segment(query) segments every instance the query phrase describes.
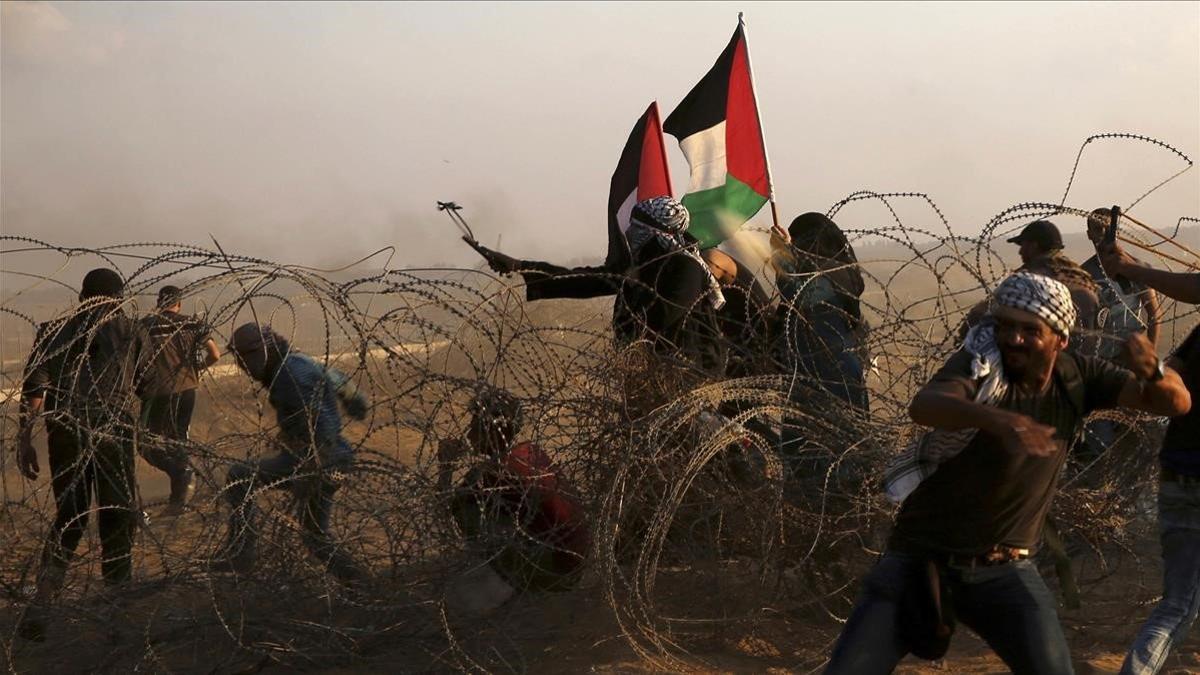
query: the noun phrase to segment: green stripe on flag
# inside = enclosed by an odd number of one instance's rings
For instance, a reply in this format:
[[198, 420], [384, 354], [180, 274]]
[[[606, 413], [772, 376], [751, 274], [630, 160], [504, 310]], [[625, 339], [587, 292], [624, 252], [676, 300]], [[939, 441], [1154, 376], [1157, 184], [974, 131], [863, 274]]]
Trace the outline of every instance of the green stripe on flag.
[[768, 200], [748, 185], [727, 174], [724, 186], [687, 194], [680, 200], [690, 213], [689, 233], [698, 240], [700, 249], [713, 248], [731, 236], [747, 221], [755, 215]]

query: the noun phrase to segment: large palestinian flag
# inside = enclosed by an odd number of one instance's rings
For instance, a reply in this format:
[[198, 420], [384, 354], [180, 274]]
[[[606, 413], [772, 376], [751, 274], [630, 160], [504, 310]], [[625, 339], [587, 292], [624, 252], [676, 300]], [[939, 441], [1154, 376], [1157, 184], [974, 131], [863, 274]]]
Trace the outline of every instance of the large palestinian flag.
[[677, 138], [690, 166], [691, 174], [688, 192], [681, 200], [692, 216], [689, 232], [699, 240], [701, 248], [714, 247], [733, 234], [765, 204], [771, 195], [771, 187], [743, 25], [741, 20], [730, 42], [711, 69], [674, 110], [664, 124], [664, 130]]
[[630, 252], [624, 233], [628, 228], [632, 208], [639, 201], [660, 196], [673, 196], [663, 134], [657, 103], [653, 101], [635, 125], [626, 143], [611, 180], [608, 208], [609, 247], [606, 265], [620, 269], [626, 268], [630, 263]]

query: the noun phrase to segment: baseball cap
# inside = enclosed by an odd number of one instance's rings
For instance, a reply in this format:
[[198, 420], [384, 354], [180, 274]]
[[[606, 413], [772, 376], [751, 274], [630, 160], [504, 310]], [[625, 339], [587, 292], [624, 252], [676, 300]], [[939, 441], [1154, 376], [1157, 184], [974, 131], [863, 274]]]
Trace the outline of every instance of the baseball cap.
[[1009, 243], [1020, 244], [1027, 242], [1036, 243], [1041, 249], [1046, 250], [1063, 249], [1063, 243], [1061, 234], [1055, 224], [1048, 220], [1038, 220], [1029, 224], [1016, 236], [1007, 240]]

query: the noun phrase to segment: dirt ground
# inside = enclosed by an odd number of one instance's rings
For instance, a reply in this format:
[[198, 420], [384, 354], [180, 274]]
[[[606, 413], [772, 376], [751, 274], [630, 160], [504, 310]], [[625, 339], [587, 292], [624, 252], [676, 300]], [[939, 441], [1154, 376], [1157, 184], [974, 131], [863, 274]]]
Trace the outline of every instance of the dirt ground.
[[[481, 618], [438, 617], [438, 612], [418, 607], [392, 640], [386, 630], [352, 645], [344, 665], [316, 662], [305, 668], [316, 672], [431, 672], [466, 666], [476, 654], [487, 654], [487, 661], [477, 661], [485, 670], [548, 673], [660, 671], [664, 664], [640, 656], [625, 639], [601, 590], [592, 580], [576, 591], [537, 597], [518, 597]], [[13, 639], [14, 605], [0, 609], [0, 633], [4, 640], [4, 669], [14, 672], [120, 672], [139, 649], [159, 649], [152, 663], [163, 672], [268, 672], [287, 669], [262, 648], [270, 641], [214, 620], [236, 596], [248, 603], [271, 602], [227, 581], [189, 577], [178, 588], [146, 587], [134, 589], [128, 598], [102, 598], [94, 580], [84, 583], [76, 606], [95, 615], [81, 618], [76, 630], [59, 627], [43, 645]], [[1082, 609], [1060, 610], [1078, 673], [1117, 673], [1126, 648], [1149, 610], [1158, 584], [1157, 545], [1151, 536], [1143, 536], [1140, 565], [1125, 557], [1115, 558], [1114, 569], [1100, 581], [1094, 558], [1082, 557], [1076, 564], [1085, 588]], [[749, 621], [691, 634], [683, 644], [688, 669], [704, 672], [818, 673], [840, 626], [835, 621], [785, 609], [788, 599], [780, 597], [775, 607], [765, 606]], [[980, 639], [961, 628], [946, 658], [935, 664], [908, 657], [897, 673], [1002, 673], [1008, 670]], [[196, 544], [186, 540], [207, 531], [206, 517], [192, 512], [177, 519], [163, 518], [151, 507], [151, 534], [174, 539], [185, 549]], [[1200, 673], [1200, 632], [1196, 631], [1175, 653], [1164, 673]], [[335, 593], [310, 580], [297, 594], [313, 604], [314, 621], [328, 621], [331, 614], [321, 605], [338, 602]], [[147, 503], [165, 498], [167, 487], [160, 473], [139, 460], [139, 477]], [[348, 604], [336, 614], [348, 627], [370, 619], [369, 615]], [[385, 578], [373, 592], [395, 598]], [[687, 602], [715, 604], [723, 600], [693, 595]], [[256, 650], [234, 646], [234, 635]], [[73, 574], [94, 575], [86, 566]], [[84, 544], [94, 547], [94, 533]]]

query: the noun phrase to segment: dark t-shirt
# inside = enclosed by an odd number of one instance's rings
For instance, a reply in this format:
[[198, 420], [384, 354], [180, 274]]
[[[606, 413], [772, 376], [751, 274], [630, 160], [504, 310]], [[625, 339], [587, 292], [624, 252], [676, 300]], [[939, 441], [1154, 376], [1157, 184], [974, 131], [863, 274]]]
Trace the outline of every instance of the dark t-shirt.
[[1173, 353], [1172, 359], [1177, 360], [1181, 376], [1193, 399], [1193, 405], [1188, 414], [1170, 419], [1160, 455], [1160, 459], [1163, 467], [1184, 475], [1200, 477], [1200, 409], [1197, 405], [1197, 400], [1200, 396], [1200, 335], [1200, 326], [1197, 326]]
[[[1012, 386], [996, 406], [1015, 412], [1056, 428], [1059, 450], [1047, 458], [1011, 454], [1003, 448], [1000, 438], [980, 430], [960, 453], [944, 463], [905, 500], [899, 513], [890, 546], [900, 550], [951, 552], [972, 555], [982, 554], [996, 545], [1035, 549], [1041, 539], [1041, 529], [1057, 487], [1057, 482], [1069, 450], [1086, 415], [1095, 410], [1116, 407], [1121, 389], [1133, 374], [1106, 360], [1060, 354], [1049, 390], [1033, 395]], [[966, 383], [971, 397], [975, 395], [978, 382], [970, 378], [970, 355], [960, 349], [934, 377], [933, 382], [950, 381]]]
[[727, 303], [716, 313], [722, 335], [729, 344], [731, 357], [727, 372], [729, 376], [738, 377], [754, 374], [752, 365], [768, 356], [770, 319], [770, 299], [751, 271], [743, 265], [739, 265], [736, 280], [731, 284], [722, 284], [722, 291]]
[[658, 239], [651, 239], [635, 253], [636, 270], [625, 294], [632, 320], [640, 328], [640, 337], [650, 340], [659, 354], [682, 354], [711, 373], [724, 370], [727, 354], [709, 292], [707, 270], [704, 264], [680, 251], [669, 250]]
[[135, 394], [142, 386], [149, 353], [147, 337], [142, 327], [127, 316], [116, 304], [102, 303], [83, 307], [68, 317], [40, 324], [25, 370], [23, 397], [44, 397], [44, 410], [55, 414], [48, 419], [74, 418], [76, 422], [85, 425], [126, 418], [132, 413]]
[[197, 363], [204, 342], [210, 338], [208, 328], [196, 318], [178, 313], [162, 312], [146, 316], [142, 320], [152, 343], [153, 367], [144, 392], [146, 396], [158, 396], [178, 393], [196, 388], [199, 382]]

